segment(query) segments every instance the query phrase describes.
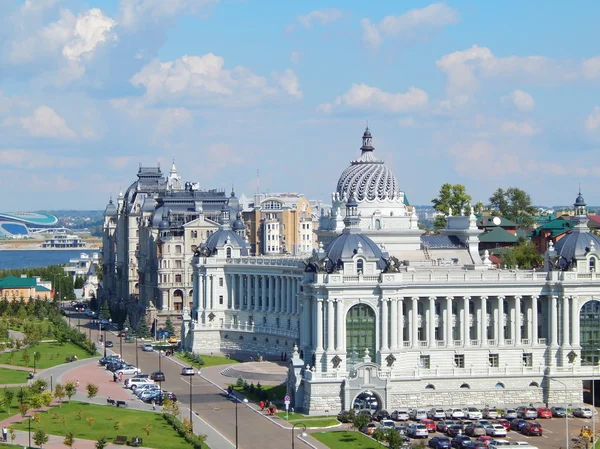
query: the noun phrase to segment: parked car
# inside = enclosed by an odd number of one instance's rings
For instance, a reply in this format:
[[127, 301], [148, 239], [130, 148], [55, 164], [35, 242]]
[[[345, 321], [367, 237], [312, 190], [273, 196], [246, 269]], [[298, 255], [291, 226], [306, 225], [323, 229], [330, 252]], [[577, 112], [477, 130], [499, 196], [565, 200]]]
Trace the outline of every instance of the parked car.
[[154, 350], [152, 344], [144, 344], [142, 347], [142, 351], [147, 352], [152, 352]]
[[106, 348], [112, 348], [114, 346], [112, 341], [108, 340], [105, 344]]
[[424, 424], [418, 423], [414, 423], [409, 426], [408, 429], [407, 435], [412, 438], [427, 438], [429, 434], [427, 428]]
[[593, 417], [593, 413], [591, 409], [586, 407], [582, 407], [575, 409], [573, 412], [573, 416], [583, 418], [591, 418]]
[[111, 362], [106, 365], [106, 369], [112, 372], [116, 372], [126, 366], [126, 364], [122, 362]]
[[507, 431], [505, 427], [503, 425], [499, 424], [493, 424], [486, 427], [486, 434], [492, 437], [504, 437], [507, 435]]
[[153, 380], [142, 378], [130, 378], [125, 380], [125, 387], [134, 390], [139, 387], [146, 384], [154, 384]]
[[380, 422], [380, 428], [385, 429], [395, 429], [396, 427], [395, 423], [393, 420], [389, 419], [382, 419]]
[[455, 424], [455, 422], [451, 420], [442, 420], [438, 422], [436, 426], [436, 430], [439, 432], [445, 433], [448, 427], [449, 426]]
[[153, 384], [146, 384], [140, 385], [132, 392], [138, 397], [139, 397], [146, 392], [151, 391], [161, 391], [160, 386], [152, 383]]
[[375, 412], [373, 416], [373, 419], [377, 421], [381, 421], [385, 419], [390, 419], [390, 414], [385, 410], [379, 410]]
[[526, 419], [537, 419], [538, 415], [537, 414], [537, 410], [534, 408], [530, 406], [526, 407], [520, 407], [517, 409], [518, 415], [519, 418]]
[[463, 442], [468, 441], [472, 441], [471, 438], [465, 435], [458, 435], [451, 440], [451, 444], [452, 448], [458, 448], [458, 449], [462, 448]]
[[399, 421], [407, 421], [409, 418], [408, 410], [402, 409], [400, 410], [396, 410], [392, 412], [390, 416], [392, 420]]
[[551, 408], [551, 410], [553, 417], [562, 417], [562, 418], [566, 417], [567, 413], [567, 412], [566, 408], [558, 406], [555, 406]]
[[516, 419], [518, 417], [517, 410], [515, 409], [506, 409], [504, 412], [503, 417], [508, 420]]
[[118, 337], [123, 338], [127, 336], [127, 332], [123, 331], [121, 331], [118, 333]]
[[511, 421], [511, 430], [518, 431], [520, 431], [523, 426], [527, 423], [524, 419], [522, 419], [518, 418], [520, 419], [515, 419]]
[[485, 444], [486, 447], [489, 447], [490, 442], [494, 439], [493, 438], [487, 435], [485, 435], [480, 437], [476, 440], [477, 442]]
[[369, 423], [361, 429], [361, 432], [367, 435], [371, 436], [378, 427], [378, 424], [373, 422], [372, 422], [370, 423]]
[[449, 426], [448, 426], [445, 433], [450, 437], [455, 437], [463, 434], [464, 432], [463, 426], [459, 424], [454, 424]]
[[446, 418], [451, 419], [461, 419], [465, 418], [465, 416], [462, 410], [458, 408], [454, 408], [446, 410], [445, 415], [446, 413]]
[[431, 438], [428, 443], [428, 447], [435, 449], [447, 449], [451, 448], [451, 441], [448, 437], [442, 436], [436, 436], [432, 438]]
[[486, 430], [483, 425], [476, 423], [471, 423], [465, 428], [464, 433], [467, 435], [474, 437], [482, 436], [487, 434]]
[[446, 417], [445, 411], [443, 409], [435, 408], [431, 408], [427, 413], [428, 418], [434, 420], [438, 420], [445, 419]]
[[410, 419], [417, 421], [428, 418], [427, 417], [427, 413], [425, 410], [419, 409], [413, 409], [409, 411], [409, 415]]
[[372, 419], [372, 411], [368, 409], [361, 409], [363, 410], [359, 410], [355, 413], [358, 415], [365, 415], [369, 417], [369, 419]]
[[194, 368], [192, 367], [183, 367], [181, 371], [181, 375], [186, 376], [191, 376], [195, 374]]
[[531, 436], [542, 436], [542, 425], [536, 422], [528, 422], [521, 428], [521, 432], [526, 435]]
[[142, 371], [138, 368], [132, 365], [126, 365], [126, 366], [119, 368], [117, 371], [118, 374], [127, 375], [135, 375], [141, 372]]
[[506, 440], [492, 439], [492, 441], [491, 439], [488, 446], [489, 446], [493, 445], [494, 447], [501, 446], [509, 446], [513, 444], [515, 444], [518, 442], [514, 442]]
[[497, 419], [498, 417], [498, 412], [496, 408], [494, 407], [485, 407], [482, 414], [483, 418], [490, 419]]
[[461, 448], [462, 449], [483, 449], [487, 448], [486, 444], [482, 442], [478, 441], [466, 441], [462, 443]]
[[160, 395], [156, 397], [155, 402], [158, 405], [162, 406], [164, 402], [168, 399], [173, 402], [177, 402], [177, 398], [175, 394], [170, 392], [165, 392], [163, 391]]
[[150, 374], [150, 379], [151, 379], [156, 382], [164, 382], [165, 380], [165, 374], [161, 371], [155, 371]]
[[420, 421], [420, 423], [424, 424], [426, 427], [429, 433], [433, 433], [436, 432], [436, 422], [431, 419], [427, 418]]
[[484, 418], [483, 417], [482, 412], [478, 409], [474, 407], [467, 407], [463, 409], [463, 413], [464, 413], [466, 419], [472, 420], [476, 420]]
[[407, 435], [408, 431], [408, 428], [409, 424], [401, 424], [396, 426], [396, 430], [399, 434], [404, 436]]
[[510, 430], [510, 421], [507, 419], [500, 419], [496, 422], [499, 424], [503, 426], [507, 431]]
[[552, 412], [549, 408], [545, 407], [539, 407], [537, 410], [538, 419], [539, 418], [548, 419], [552, 418]]

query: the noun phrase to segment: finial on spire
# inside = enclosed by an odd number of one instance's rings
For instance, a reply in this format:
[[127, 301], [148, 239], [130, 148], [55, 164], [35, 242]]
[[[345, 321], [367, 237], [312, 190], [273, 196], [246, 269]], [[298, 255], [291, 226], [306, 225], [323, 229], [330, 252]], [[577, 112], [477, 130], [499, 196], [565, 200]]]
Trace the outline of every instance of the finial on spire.
[[362, 145], [361, 149], [363, 152], [368, 151], [373, 151], [374, 149], [372, 145], [372, 136], [368, 126], [368, 122], [367, 121], [367, 125], [363, 134], [362, 139]]

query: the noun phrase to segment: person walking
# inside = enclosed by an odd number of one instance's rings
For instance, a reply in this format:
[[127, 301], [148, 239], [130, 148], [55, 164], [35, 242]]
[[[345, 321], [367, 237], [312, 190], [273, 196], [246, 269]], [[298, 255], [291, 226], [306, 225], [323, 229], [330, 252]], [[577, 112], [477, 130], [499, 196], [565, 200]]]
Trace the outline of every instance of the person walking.
[[8, 434], [7, 429], [4, 425], [2, 428], [2, 436], [4, 441], [7, 442], [8, 440]]
[[76, 387], [79, 388], [80, 384], [79, 380], [77, 378], [76, 383]]

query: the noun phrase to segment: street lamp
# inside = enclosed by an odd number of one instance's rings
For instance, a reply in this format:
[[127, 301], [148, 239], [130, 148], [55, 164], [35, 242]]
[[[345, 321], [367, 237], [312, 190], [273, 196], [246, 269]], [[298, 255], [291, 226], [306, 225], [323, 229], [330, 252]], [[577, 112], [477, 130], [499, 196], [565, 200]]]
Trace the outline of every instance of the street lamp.
[[190, 420], [191, 433], [193, 433], [193, 428], [192, 403], [193, 405], [192, 398], [192, 385], [193, 377], [195, 376], [190, 376], [189, 389], [189, 422]]
[[303, 423], [297, 423], [293, 425], [291, 434], [292, 436], [292, 449], [296, 448], [295, 447], [295, 438], [294, 431], [296, 427], [297, 426], [298, 426], [302, 427], [302, 431], [301, 435], [302, 437], [306, 437], [307, 436], [306, 431], [306, 425]]
[[138, 339], [136, 335], [135, 339], [136, 351], [136, 367], [139, 367], [138, 358], [138, 348], [139, 350], [138, 343]]
[[236, 397], [237, 398], [234, 398], [236, 402], [235, 411], [235, 420], [236, 424], [235, 431], [235, 439], [236, 445], [235, 443], [235, 448], [238, 449], [238, 406], [239, 402], [248, 403], [248, 399], [244, 398], [245, 399], [241, 400]]
[[568, 411], [567, 390], [567, 385], [563, 382], [555, 378], [551, 377], [549, 379], [553, 381], [557, 382], [564, 386], [565, 392], [565, 412], [566, 410], [565, 417], [565, 429], [566, 433], [565, 438], [565, 447], [568, 449], [569, 445], [569, 430]]
[[34, 358], [33, 356], [34, 368], [34, 376], [36, 372], [36, 352], [34, 352], [33, 354]]
[[122, 334], [120, 331], [119, 335], [120, 345], [120, 351], [121, 357], [123, 353], [122, 348]]
[[31, 448], [31, 423], [32, 417], [30, 416], [28, 421], [29, 421], [28, 425], [29, 429], [29, 446], [27, 447]]

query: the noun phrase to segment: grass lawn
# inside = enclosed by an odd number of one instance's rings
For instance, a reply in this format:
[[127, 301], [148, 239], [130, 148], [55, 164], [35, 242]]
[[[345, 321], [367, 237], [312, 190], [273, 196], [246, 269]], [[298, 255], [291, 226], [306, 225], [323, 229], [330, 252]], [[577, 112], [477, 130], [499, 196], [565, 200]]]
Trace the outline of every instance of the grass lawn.
[[15, 350], [10, 353], [4, 353], [0, 354], [0, 364], [4, 364], [27, 367], [33, 368], [33, 362], [34, 352], [39, 352], [42, 356], [36, 363], [36, 369], [43, 369], [55, 366], [66, 362], [66, 357], [75, 355], [80, 359], [92, 357], [87, 352], [71, 343], [68, 342], [61, 346], [57, 343], [41, 343], [34, 347], [27, 349], [30, 357], [28, 364], [23, 359], [24, 349], [19, 350]]
[[179, 353], [176, 353], [176, 356], [187, 363], [188, 363], [192, 366], [200, 368], [220, 365], [231, 364], [235, 364], [240, 363], [239, 361], [231, 358], [216, 356], [200, 355], [204, 361], [203, 365], [193, 362]]
[[339, 421], [333, 416], [313, 416], [305, 415], [298, 413], [289, 413], [289, 419], [286, 420], [286, 411], [279, 411], [276, 415], [282, 419], [287, 421], [291, 424], [303, 423], [310, 428], [325, 427], [329, 427], [334, 426], [339, 424]]
[[[47, 434], [64, 436], [68, 431], [73, 431], [76, 439], [85, 439], [96, 440], [103, 436], [110, 440], [114, 439], [117, 435], [132, 438], [138, 436], [143, 439], [143, 446], [160, 449], [190, 449], [190, 445], [181, 437], [175, 431], [159, 413], [146, 412], [133, 410], [121, 409], [72, 401], [68, 403], [63, 403], [61, 407], [55, 407], [47, 412], [40, 415], [40, 424], [32, 423], [32, 429], [42, 427]], [[26, 421], [12, 425], [14, 429], [27, 431], [29, 424]], [[85, 421], [88, 416], [94, 417], [94, 421], [91, 426]], [[145, 434], [144, 427], [151, 425], [150, 435]], [[115, 430], [115, 424], [118, 420], [122, 425], [119, 430]], [[82, 419], [78, 417], [78, 410], [82, 410]], [[64, 419], [60, 418], [61, 414]]]
[[330, 432], [313, 433], [310, 435], [331, 449], [382, 449], [387, 447], [375, 441], [356, 431], [334, 431]]
[[[287, 392], [287, 388], [285, 384], [284, 384], [274, 386], [272, 385], [262, 385], [262, 389], [268, 393], [268, 397], [271, 401], [282, 402]], [[261, 401], [259, 394], [255, 392], [251, 392], [250, 390], [244, 390], [243, 387], [238, 387], [234, 384], [232, 384], [234, 390], [240, 393], [246, 397], [250, 401], [257, 403]]]
[[17, 370], [2, 368], [0, 368], [0, 384], [17, 384], [26, 383], [28, 379], [28, 372], [26, 371]]

